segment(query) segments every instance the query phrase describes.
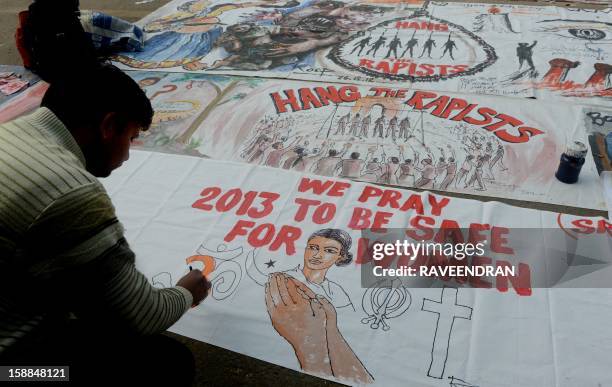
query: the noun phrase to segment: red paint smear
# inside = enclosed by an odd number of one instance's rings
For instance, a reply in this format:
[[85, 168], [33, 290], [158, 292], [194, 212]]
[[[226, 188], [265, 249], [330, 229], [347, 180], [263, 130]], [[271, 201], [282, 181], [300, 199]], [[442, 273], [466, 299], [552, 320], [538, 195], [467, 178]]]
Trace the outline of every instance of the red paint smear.
[[560, 154], [557, 154], [557, 147], [555, 143], [551, 138], [544, 137], [540, 139], [544, 144], [540, 151], [536, 156], [534, 161], [530, 163], [533, 167], [530, 174], [530, 178], [533, 178], [534, 182], [539, 182], [544, 183], [548, 182], [555, 171], [559, 161]]
[[510, 184], [520, 185], [528, 177], [530, 172], [527, 168], [528, 163], [525, 162], [524, 158], [518, 155], [513, 148], [509, 147], [505, 147], [506, 157], [504, 164], [512, 171]]
[[509, 183], [513, 185], [521, 185], [528, 181], [538, 183], [547, 183], [553, 175], [558, 162], [557, 147], [553, 139], [544, 136], [541, 140], [543, 145], [539, 150], [526, 153], [522, 153], [518, 154], [512, 147], [505, 147], [506, 156], [503, 162], [512, 172]]
[[597, 96], [606, 97], [612, 96], [612, 89], [600, 89], [589, 87], [584, 84], [571, 81], [565, 81], [559, 84], [552, 84], [545, 82], [541, 82], [535, 83], [535, 87], [545, 89], [560, 91], [566, 91], [562, 94], [565, 96], [582, 97], [593, 97]]

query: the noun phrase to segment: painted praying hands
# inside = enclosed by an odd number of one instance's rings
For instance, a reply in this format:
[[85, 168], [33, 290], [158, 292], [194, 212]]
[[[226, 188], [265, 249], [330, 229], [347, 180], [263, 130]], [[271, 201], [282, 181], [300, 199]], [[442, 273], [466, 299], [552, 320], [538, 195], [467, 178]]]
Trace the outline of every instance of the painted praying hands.
[[302, 370], [318, 375], [337, 378], [358, 383], [372, 383], [373, 379], [348, 344], [338, 329], [335, 308], [325, 297], [315, 295], [306, 285], [284, 273], [275, 273], [270, 276], [265, 288], [265, 297], [267, 309], [273, 326], [280, 335], [287, 340], [294, 350]]

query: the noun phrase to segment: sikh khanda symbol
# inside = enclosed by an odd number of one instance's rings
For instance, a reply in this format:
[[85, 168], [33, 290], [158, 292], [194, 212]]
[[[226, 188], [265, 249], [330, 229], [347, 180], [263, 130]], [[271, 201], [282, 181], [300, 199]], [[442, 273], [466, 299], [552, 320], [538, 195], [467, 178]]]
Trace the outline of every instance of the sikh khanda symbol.
[[401, 280], [397, 279], [392, 281], [391, 286], [371, 288], [367, 289], [362, 300], [362, 307], [368, 316], [360, 320], [364, 324], [370, 324], [370, 328], [377, 329], [382, 326], [382, 331], [388, 331], [390, 327], [386, 320], [401, 316], [410, 307], [412, 299], [410, 294], [406, 288], [401, 285]]

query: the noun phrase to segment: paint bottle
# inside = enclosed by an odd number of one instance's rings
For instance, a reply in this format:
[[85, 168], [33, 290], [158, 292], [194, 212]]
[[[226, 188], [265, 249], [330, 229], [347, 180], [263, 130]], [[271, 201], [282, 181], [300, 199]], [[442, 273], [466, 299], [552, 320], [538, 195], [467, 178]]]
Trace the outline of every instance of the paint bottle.
[[559, 167], [555, 175], [558, 180], [568, 184], [572, 184], [577, 182], [582, 167], [585, 161], [585, 157], [588, 151], [587, 147], [581, 142], [575, 141], [568, 146], [566, 151], [561, 155]]

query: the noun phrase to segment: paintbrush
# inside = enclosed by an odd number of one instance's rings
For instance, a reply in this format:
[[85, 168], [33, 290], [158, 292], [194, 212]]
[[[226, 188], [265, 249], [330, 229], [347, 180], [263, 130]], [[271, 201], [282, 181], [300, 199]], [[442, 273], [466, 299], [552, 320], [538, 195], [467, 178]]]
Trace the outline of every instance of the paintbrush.
[[602, 171], [612, 171], [611, 157], [609, 157], [609, 154], [612, 153], [612, 149], [607, 149], [606, 142], [606, 137], [601, 133], [597, 132], [589, 135], [589, 143], [591, 148], [591, 152], [593, 156], [597, 170], [599, 175], [601, 175]]

